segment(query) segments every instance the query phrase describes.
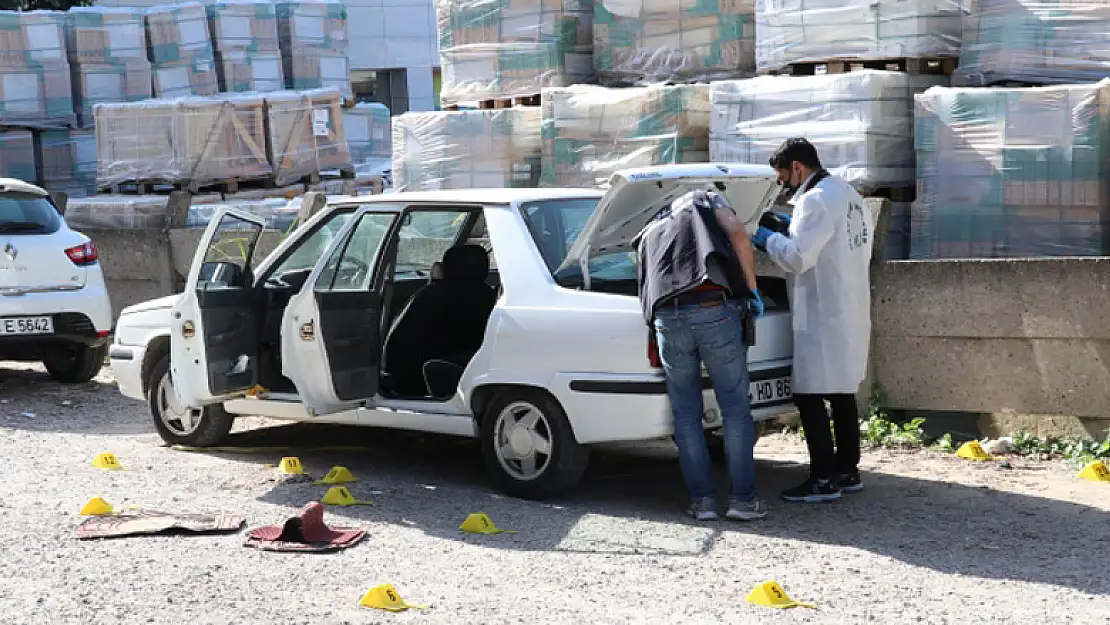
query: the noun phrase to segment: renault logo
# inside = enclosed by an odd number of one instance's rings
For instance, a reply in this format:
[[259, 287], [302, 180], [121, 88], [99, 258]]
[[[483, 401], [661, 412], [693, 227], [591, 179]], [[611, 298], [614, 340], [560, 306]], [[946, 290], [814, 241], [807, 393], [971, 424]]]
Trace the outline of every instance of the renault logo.
[[17, 257], [19, 252], [10, 242], [5, 245], [4, 252], [10, 261], [14, 261]]

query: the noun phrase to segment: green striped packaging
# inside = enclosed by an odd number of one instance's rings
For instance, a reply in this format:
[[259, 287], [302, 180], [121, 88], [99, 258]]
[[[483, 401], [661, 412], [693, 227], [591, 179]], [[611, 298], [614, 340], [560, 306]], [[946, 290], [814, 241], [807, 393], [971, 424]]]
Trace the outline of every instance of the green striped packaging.
[[114, 8], [94, 6], [90, 7], [73, 7], [65, 13], [65, 29], [68, 59], [71, 65], [84, 64], [149, 64], [144, 19], [144, 10], [140, 8]]
[[33, 136], [31, 131], [20, 129], [8, 129], [0, 132], [0, 176], [36, 183], [38, 179]]
[[93, 130], [46, 130], [37, 133], [40, 174], [40, 180], [45, 188], [50, 191], [64, 191], [71, 197], [84, 197], [96, 193], [97, 157], [96, 137]]
[[390, 111], [385, 105], [378, 103], [360, 103], [343, 111], [345, 133], [353, 164], [358, 172], [381, 173], [391, 168], [392, 148], [392, 138], [390, 126]]
[[145, 18], [153, 75], [153, 90], [155, 97], [164, 98], [182, 97], [192, 95], [214, 95], [218, 90], [218, 81], [206, 9], [204, 5], [197, 2], [188, 2], [183, 4], [154, 6], [146, 11]]

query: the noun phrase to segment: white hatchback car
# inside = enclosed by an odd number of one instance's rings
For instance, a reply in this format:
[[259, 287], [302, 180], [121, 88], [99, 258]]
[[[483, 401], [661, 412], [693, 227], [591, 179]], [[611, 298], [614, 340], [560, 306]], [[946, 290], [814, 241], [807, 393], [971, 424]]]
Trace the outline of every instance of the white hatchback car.
[[0, 360], [42, 362], [51, 376], [58, 381], [72, 383], [88, 381], [98, 373], [104, 364], [113, 315], [95, 245], [88, 237], [69, 228], [46, 191], [39, 187], [16, 179], [0, 178]]
[[[481, 189], [399, 193], [333, 201], [296, 230], [259, 264], [250, 259], [263, 228], [261, 219], [233, 211], [220, 212], [203, 235], [183, 294], [128, 307], [120, 316], [110, 358], [122, 394], [148, 401], [158, 432], [169, 444], [214, 445], [226, 436], [235, 415], [396, 428], [478, 437], [490, 475], [502, 491], [524, 498], [546, 498], [575, 485], [586, 467], [588, 444], [666, 438], [674, 433], [661, 371], [651, 367], [637, 292], [635, 254], [628, 242], [657, 211], [684, 192], [697, 188], [719, 188], [751, 227], [779, 192], [776, 173], [767, 167], [691, 163], [630, 170], [614, 174], [607, 189]], [[757, 322], [757, 343], [749, 352], [753, 414], [760, 421], [789, 410], [793, 330], [783, 279], [760, 277], [768, 313]], [[722, 422], [706, 376], [704, 425], [715, 430]]]

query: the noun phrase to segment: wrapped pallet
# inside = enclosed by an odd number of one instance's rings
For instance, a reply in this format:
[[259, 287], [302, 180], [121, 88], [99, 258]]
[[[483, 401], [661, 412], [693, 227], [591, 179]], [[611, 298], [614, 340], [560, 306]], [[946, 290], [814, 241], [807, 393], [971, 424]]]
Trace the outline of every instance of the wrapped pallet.
[[911, 257], [917, 259], [944, 258], [981, 258], [1103, 255], [1108, 251], [1106, 225], [1110, 212], [1107, 190], [1110, 159], [1110, 79], [1098, 83], [1037, 88], [935, 88], [915, 97], [915, 141], [918, 174], [917, 195], [911, 214]]
[[593, 0], [506, 0], [495, 2], [487, 0], [435, 0], [442, 73], [441, 102], [452, 104], [460, 102], [539, 94], [542, 88], [595, 82], [592, 56], [593, 44]]
[[38, 180], [33, 136], [31, 131], [20, 129], [7, 129], [0, 132], [0, 177], [13, 178], [32, 183]]
[[815, 145], [824, 166], [841, 176], [864, 194], [883, 188], [912, 187], [915, 183], [913, 148], [913, 95], [933, 84], [944, 84], [945, 77], [913, 76], [900, 72], [876, 70], [863, 70], [840, 74], [789, 77], [763, 76], [746, 80], [714, 82], [710, 87], [713, 112], [710, 122], [710, 161], [764, 164], [786, 138], [804, 136]]
[[268, 92], [281, 90], [285, 88], [279, 43], [275, 5], [268, 0], [229, 0], [206, 5], [220, 90], [226, 92]]
[[357, 173], [378, 174], [390, 169], [392, 155], [390, 121], [390, 111], [385, 105], [378, 103], [358, 103], [354, 107], [343, 110], [344, 129], [353, 164]]
[[276, 7], [278, 33], [284, 73], [287, 88], [297, 90], [328, 88], [338, 89], [344, 99], [353, 96], [349, 76], [347, 6], [338, 0], [304, 0], [295, 2], [277, 2]]
[[303, 91], [282, 91], [265, 94], [267, 127], [267, 149], [276, 185], [285, 185], [326, 170], [352, 170], [351, 156], [345, 136], [341, 92], [334, 88]]
[[34, 128], [55, 128], [73, 126], [76, 122], [73, 105], [70, 70], [65, 49], [64, 21], [65, 14], [58, 11], [36, 10], [24, 12], [0, 11], [0, 77], [0, 125], [24, 126]]
[[794, 63], [808, 63], [840, 59], [878, 60], [903, 58], [954, 57], [959, 55], [962, 36], [962, 18], [966, 13], [967, 0], [756, 0], [756, 64], [759, 71], [777, 70]]
[[147, 58], [147, 48], [142, 9], [131, 8], [74, 7], [65, 14], [66, 47], [71, 71], [73, 95], [79, 128], [91, 128], [93, 123], [92, 106], [100, 102], [129, 102], [149, 99], [153, 96], [151, 64]]
[[710, 106], [708, 85], [658, 85], [620, 89], [583, 85], [543, 90], [542, 101], [542, 186], [569, 186], [592, 187], [606, 181], [616, 169], [675, 163], [704, 162], [708, 161], [708, 147]]
[[116, 195], [104, 194], [72, 198], [67, 203], [65, 221], [72, 228], [149, 229], [160, 229], [166, 227], [167, 209], [167, 195]]
[[980, 86], [1009, 81], [1029, 83], [1050, 84], [1095, 82], [1110, 74], [1110, 3], [1092, 0], [1036, 0], [969, 0], [969, 14], [965, 20], [959, 68], [953, 78], [960, 85]]
[[617, 86], [671, 82], [708, 81], [751, 76], [755, 71], [755, 0], [732, 0], [692, 3], [675, 0], [593, 0], [595, 14], [593, 59], [601, 85]]
[[37, 151], [41, 174], [40, 178], [43, 186], [49, 191], [64, 191], [71, 197], [83, 197], [97, 193], [97, 158], [95, 132], [86, 128], [81, 130], [45, 130], [38, 133]]
[[466, 110], [441, 112], [408, 112], [392, 119], [392, 171], [395, 190], [402, 191], [445, 189], [513, 187], [537, 187], [540, 168], [540, 109], [536, 107], [515, 107], [503, 109]]
[[197, 2], [188, 2], [180, 4], [154, 6], [145, 11], [145, 20], [149, 50], [149, 58], [152, 64], [154, 96], [160, 98], [213, 95], [218, 92], [218, 83], [205, 6]]
[[266, 150], [266, 129], [264, 99], [258, 94], [227, 94], [214, 97], [188, 97], [169, 99], [154, 99], [136, 103], [98, 104], [94, 109], [98, 162], [98, 185], [102, 187], [131, 182], [159, 182], [199, 186], [231, 179], [249, 180], [269, 177], [272, 173]]

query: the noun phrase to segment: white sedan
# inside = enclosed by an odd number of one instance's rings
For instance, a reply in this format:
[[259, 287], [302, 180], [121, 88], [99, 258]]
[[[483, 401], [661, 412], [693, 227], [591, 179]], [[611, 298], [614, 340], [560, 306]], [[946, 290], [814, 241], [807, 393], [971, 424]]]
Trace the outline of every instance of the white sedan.
[[[215, 445], [226, 436], [236, 415], [417, 430], [478, 438], [492, 481], [507, 494], [534, 499], [550, 497], [576, 485], [585, 469], [590, 444], [667, 438], [674, 432], [662, 374], [648, 362], [646, 328], [637, 298], [635, 255], [628, 242], [658, 210], [687, 190], [712, 187], [721, 190], [751, 228], [780, 190], [775, 172], [766, 166], [690, 164], [626, 170], [613, 175], [608, 189], [478, 189], [399, 193], [333, 201], [302, 225], [261, 262], [251, 262], [264, 223], [252, 215], [226, 210], [217, 215], [203, 236], [183, 294], [128, 307], [121, 313], [109, 357], [123, 395], [147, 401], [161, 438], [172, 444]], [[792, 335], [785, 283], [779, 278], [759, 278], [768, 313], [757, 322], [757, 343], [749, 352], [752, 410], [757, 422], [790, 410]], [[704, 424], [708, 430], [722, 425], [708, 377], [704, 378]]]

